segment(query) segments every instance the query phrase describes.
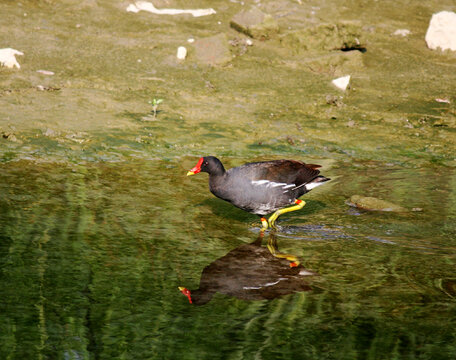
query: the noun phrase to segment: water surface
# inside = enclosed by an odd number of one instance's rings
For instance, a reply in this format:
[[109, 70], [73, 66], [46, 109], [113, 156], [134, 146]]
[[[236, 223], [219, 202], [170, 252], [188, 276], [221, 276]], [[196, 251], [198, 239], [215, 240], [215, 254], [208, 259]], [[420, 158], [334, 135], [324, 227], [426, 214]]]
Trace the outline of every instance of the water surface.
[[[1, 316], [2, 358], [195, 358], [338, 358], [403, 358], [450, 359], [455, 350], [454, 326], [456, 303], [454, 220], [456, 205], [451, 189], [454, 177], [441, 174], [435, 169], [392, 169], [334, 167], [324, 173], [337, 179], [305, 196], [308, 205], [301, 211], [281, 216], [279, 231], [259, 237], [259, 219], [212, 197], [207, 188], [206, 173], [187, 179], [181, 161], [167, 162], [159, 161], [52, 166], [22, 161], [2, 164], [0, 208], [2, 289]], [[354, 192], [381, 194], [409, 209], [421, 207], [422, 211], [403, 213], [366, 212], [346, 205], [347, 196]], [[266, 246], [275, 240], [277, 252], [296, 255], [301, 267], [311, 273], [301, 277], [284, 275], [290, 269], [288, 260], [273, 257]], [[197, 288], [216, 289], [198, 304]], [[178, 290], [179, 285], [190, 289], [194, 295], [193, 305]]]

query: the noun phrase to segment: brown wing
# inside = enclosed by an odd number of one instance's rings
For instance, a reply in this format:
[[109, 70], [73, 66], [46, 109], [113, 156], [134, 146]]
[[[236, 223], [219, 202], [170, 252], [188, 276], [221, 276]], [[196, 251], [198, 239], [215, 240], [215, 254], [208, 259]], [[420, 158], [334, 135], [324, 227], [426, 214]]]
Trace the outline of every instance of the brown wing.
[[266, 180], [279, 183], [295, 184], [298, 187], [311, 181], [321, 172], [317, 169], [322, 166], [311, 164], [306, 164], [302, 162], [293, 160], [275, 160], [277, 161], [260, 162], [247, 164], [240, 168], [244, 174], [252, 180]]
[[305, 166], [314, 170], [322, 167], [320, 165], [312, 164], [304, 164], [307, 165]]

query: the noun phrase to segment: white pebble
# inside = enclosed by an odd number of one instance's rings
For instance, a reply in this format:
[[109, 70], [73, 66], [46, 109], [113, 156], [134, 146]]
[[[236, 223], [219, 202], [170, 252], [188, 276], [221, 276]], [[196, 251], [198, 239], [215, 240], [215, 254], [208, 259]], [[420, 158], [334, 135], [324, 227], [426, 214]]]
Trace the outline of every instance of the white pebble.
[[20, 65], [17, 61], [15, 57], [17, 55], [24, 55], [23, 53], [17, 50], [10, 48], [3, 48], [5, 49], [0, 49], [0, 65], [7, 66], [5, 67], [11, 68], [15, 67], [19, 69]]
[[180, 46], [179, 48], [178, 46], [177, 53], [177, 58], [180, 60], [184, 60], [186, 58], [187, 54], [187, 50], [184, 46]]
[[189, 43], [192, 43], [196, 40], [194, 38], [190, 38], [186, 41]]
[[332, 83], [338, 88], [344, 91], [346, 90], [349, 84], [350, 80], [350, 75], [349, 75], [342, 77], [332, 80]]
[[456, 51], [456, 13], [447, 11], [443, 11], [432, 15], [430, 23], [425, 38], [426, 43], [429, 48], [435, 50], [440, 47], [443, 51], [448, 49]]
[[403, 36], [403, 37], [407, 36], [411, 33], [410, 30], [406, 29], [399, 29], [397, 30], [392, 34], [398, 36]]
[[445, 98], [437, 98], [434, 100], [440, 103], [449, 103], [447, 104], [451, 103], [449, 99]]
[[136, 13], [142, 10], [161, 15], [169, 15], [190, 14], [196, 17], [205, 16], [209, 15], [216, 14], [215, 10], [211, 8], [205, 9], [157, 9], [151, 2], [143, 1], [136, 1], [135, 3], [128, 5], [127, 10], [128, 12], [132, 12]]
[[48, 76], [54, 75], [54, 72], [46, 70], [37, 70], [37, 74], [38, 73], [45, 75], [50, 75]]

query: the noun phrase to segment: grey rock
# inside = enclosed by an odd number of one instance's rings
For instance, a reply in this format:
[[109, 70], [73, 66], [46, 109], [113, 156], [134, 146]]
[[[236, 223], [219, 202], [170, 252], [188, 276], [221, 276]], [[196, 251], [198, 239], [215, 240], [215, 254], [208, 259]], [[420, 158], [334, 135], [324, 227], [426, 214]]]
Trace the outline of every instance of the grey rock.
[[279, 27], [277, 21], [270, 15], [264, 13], [256, 7], [253, 7], [248, 10], [239, 13], [234, 16], [229, 25], [236, 30], [249, 36], [253, 38], [262, 39], [267, 39], [279, 32]]
[[196, 58], [201, 62], [205, 64], [212, 65], [222, 65], [228, 62], [233, 58], [229, 50], [229, 45], [228, 40], [225, 34], [222, 33], [211, 37], [196, 40], [194, 44]]
[[400, 213], [407, 212], [408, 210], [400, 206], [390, 202], [376, 198], [372, 197], [366, 197], [359, 195], [354, 195], [350, 198], [349, 205], [362, 209], [373, 211], [399, 212]]

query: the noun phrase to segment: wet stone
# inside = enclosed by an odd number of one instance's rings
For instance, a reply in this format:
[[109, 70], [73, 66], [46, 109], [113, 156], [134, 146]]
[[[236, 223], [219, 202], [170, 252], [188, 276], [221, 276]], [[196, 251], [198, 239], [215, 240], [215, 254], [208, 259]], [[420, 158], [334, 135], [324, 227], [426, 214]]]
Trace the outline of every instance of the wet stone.
[[358, 49], [365, 52], [362, 37], [363, 30], [357, 24], [351, 23], [340, 23], [338, 24], [322, 24], [288, 33], [281, 38], [281, 42], [285, 47], [289, 48], [298, 53], [301, 51], [316, 50], [322, 51], [335, 50], [341, 50], [345, 51]]
[[342, 107], [344, 105], [343, 102], [343, 97], [341, 96], [330, 95], [326, 95], [326, 102], [329, 106], [330, 105], [338, 107]]
[[387, 201], [383, 200], [373, 197], [366, 197], [359, 195], [354, 195], [350, 198], [349, 205], [351, 206], [366, 210], [375, 211], [401, 212], [407, 212], [408, 210], [400, 206]]
[[226, 35], [221, 33], [217, 35], [210, 37], [197, 40], [194, 43], [196, 58], [201, 62], [205, 64], [212, 65], [222, 65], [230, 61], [232, 58], [231, 54], [229, 50], [229, 44]]
[[261, 10], [256, 7], [252, 7], [250, 10], [244, 11], [237, 14], [233, 17], [229, 25], [236, 30], [249, 36], [253, 38], [262, 39], [267, 39], [278, 32], [279, 28], [277, 22], [271, 15], [263, 13]]
[[18, 141], [16, 137], [13, 133], [10, 133], [2, 132], [1, 137], [4, 139], [6, 139], [12, 142], [16, 142]]
[[57, 135], [56, 131], [52, 130], [54, 129], [48, 128], [47, 128], [45, 132], [43, 134], [44, 136], [51, 137], [55, 137]]

